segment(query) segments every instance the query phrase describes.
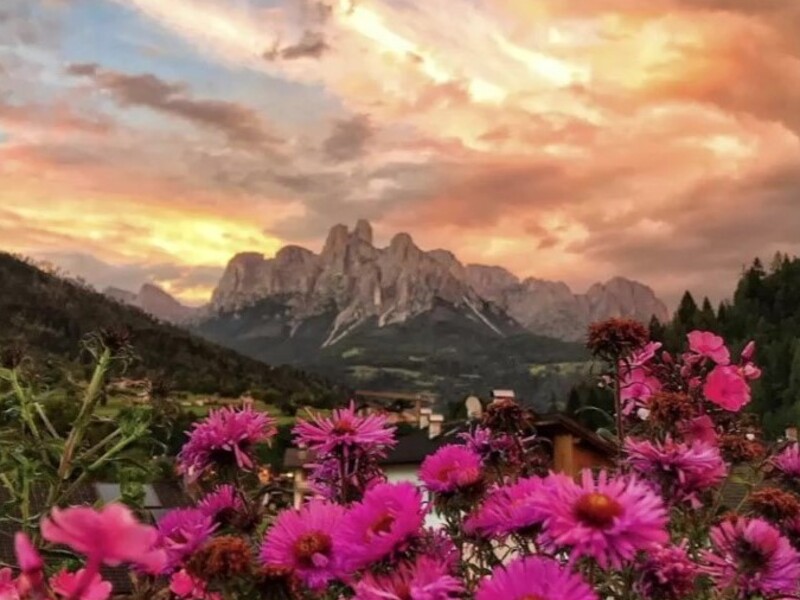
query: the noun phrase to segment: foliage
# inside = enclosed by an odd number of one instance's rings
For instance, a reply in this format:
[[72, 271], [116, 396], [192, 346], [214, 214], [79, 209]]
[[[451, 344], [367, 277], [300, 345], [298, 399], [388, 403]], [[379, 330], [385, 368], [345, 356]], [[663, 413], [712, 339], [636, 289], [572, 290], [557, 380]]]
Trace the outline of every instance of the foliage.
[[704, 299], [700, 308], [687, 291], [672, 321], [662, 331], [650, 329], [654, 339], [664, 342], [666, 348], [672, 351], [678, 349], [688, 330], [701, 329], [716, 332], [726, 337], [734, 348], [741, 348], [750, 339], [757, 341], [759, 362], [764, 366], [764, 377], [754, 386], [753, 397], [749, 410], [762, 417], [765, 431], [772, 438], [782, 434], [785, 427], [800, 425], [800, 260], [779, 253], [773, 259], [768, 270], [758, 258], [742, 274], [731, 301], [722, 303], [715, 312], [708, 299]]
[[[0, 572], [0, 592], [26, 600], [35, 598], [105, 600], [111, 592], [99, 573], [100, 565], [123, 562], [135, 566], [133, 598], [227, 598], [447, 600], [465, 598], [480, 600], [783, 600], [800, 596], [800, 446], [796, 443], [769, 448], [760, 440], [758, 424], [742, 410], [762, 372], [754, 362], [754, 344], [733, 355], [723, 339], [708, 331], [689, 331], [688, 348], [676, 354], [636, 334], [640, 345], [619, 344], [625, 323], [606, 322], [601, 347], [606, 360], [599, 380], [614, 399], [608, 421], [616, 443], [613, 465], [597, 473], [585, 468], [576, 478], [548, 471], [550, 446], [536, 435], [536, 414], [508, 399], [490, 404], [480, 421], [466, 424], [458, 436], [429, 455], [419, 468], [419, 483], [387, 481], [380, 464], [395, 444], [395, 430], [381, 414], [360, 414], [353, 405], [298, 421], [293, 440], [307, 455], [308, 495], [298, 509], [281, 506], [286, 499], [262, 469], [265, 450], [280, 434], [273, 419], [250, 406], [214, 411], [194, 426], [176, 461], [197, 501], [194, 507], [172, 510], [153, 527], [138, 522], [121, 506], [112, 504], [99, 510], [75, 507], [53, 513], [42, 520], [43, 540], [36, 545], [50, 551], [46, 564], [25, 536], [18, 538], [19, 570]], [[28, 424], [31, 405], [20, 397], [20, 432], [36, 463], [40, 434]], [[733, 506], [725, 498], [731, 484], [744, 488], [744, 499]], [[20, 490], [36, 475], [30, 471], [19, 473]], [[70, 457], [72, 433], [57, 455]], [[67, 559], [51, 554], [54, 548], [67, 549]]]

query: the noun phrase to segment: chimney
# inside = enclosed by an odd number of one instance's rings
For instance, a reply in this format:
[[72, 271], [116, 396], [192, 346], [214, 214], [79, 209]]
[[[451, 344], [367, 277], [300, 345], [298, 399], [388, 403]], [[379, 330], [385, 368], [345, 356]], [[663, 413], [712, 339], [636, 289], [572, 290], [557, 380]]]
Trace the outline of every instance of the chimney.
[[428, 428], [429, 434], [429, 438], [432, 439], [438, 437], [442, 432], [442, 427], [444, 419], [443, 415], [435, 414], [431, 414], [429, 418], [430, 422]]
[[792, 426], [785, 429], [785, 435], [788, 441], [793, 442], [798, 442], [798, 427]]
[[483, 412], [483, 408], [479, 398], [475, 396], [469, 396], [465, 402], [467, 417], [470, 420], [479, 420], [482, 416]]
[[422, 430], [429, 427], [430, 421], [432, 414], [432, 410], [429, 408], [421, 408], [419, 412], [419, 426]]

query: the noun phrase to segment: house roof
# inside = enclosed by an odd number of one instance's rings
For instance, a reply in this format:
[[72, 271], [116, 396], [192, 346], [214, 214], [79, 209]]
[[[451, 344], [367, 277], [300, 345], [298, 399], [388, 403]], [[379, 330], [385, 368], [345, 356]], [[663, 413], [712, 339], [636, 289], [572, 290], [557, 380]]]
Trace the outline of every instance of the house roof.
[[[399, 438], [396, 446], [380, 464], [387, 465], [418, 464], [444, 444], [452, 442], [454, 433], [466, 430], [466, 422], [459, 422], [451, 425], [445, 424], [443, 429], [446, 433], [430, 439], [427, 429], [421, 429]], [[561, 433], [570, 433], [582, 443], [589, 445], [603, 454], [610, 456], [616, 453], [617, 449], [615, 444], [602, 438], [590, 430], [568, 417], [560, 414], [539, 416], [534, 423], [538, 433], [544, 437], [550, 438]], [[284, 456], [284, 467], [290, 469], [299, 468], [312, 461], [307, 452], [296, 448], [288, 448]]]
[[[421, 429], [397, 439], [397, 444], [381, 463], [385, 465], [418, 464], [427, 456], [433, 453], [441, 446], [451, 441], [448, 437], [441, 435], [431, 439], [427, 429]], [[307, 452], [296, 448], [288, 448], [284, 456], [284, 467], [292, 469], [299, 468], [312, 461]]]
[[616, 454], [617, 450], [617, 446], [615, 443], [605, 439], [568, 416], [558, 413], [537, 416], [533, 424], [539, 434], [545, 437], [553, 437], [560, 432], [569, 433], [576, 437], [580, 442], [591, 446], [602, 453], [610, 456]]

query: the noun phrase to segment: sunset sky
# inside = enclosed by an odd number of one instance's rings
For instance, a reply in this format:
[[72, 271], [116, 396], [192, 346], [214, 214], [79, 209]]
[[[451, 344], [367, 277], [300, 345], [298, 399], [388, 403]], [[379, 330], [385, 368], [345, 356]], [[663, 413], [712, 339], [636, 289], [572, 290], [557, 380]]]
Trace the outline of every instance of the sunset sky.
[[780, 250], [797, 253], [800, 243], [800, 0], [344, 0], [337, 2], [258, 0], [1, 0], [0, 5], [0, 248], [51, 261], [98, 284], [134, 288], [153, 280], [188, 302], [203, 302], [232, 254], [253, 249], [269, 254], [287, 242], [318, 249], [332, 224], [370, 218], [380, 244], [399, 231], [408, 231], [422, 248], [450, 248], [465, 262], [497, 263], [521, 275], [563, 280], [581, 292], [592, 282], [620, 274], [646, 282], [671, 304], [686, 287], [719, 300], [729, 293], [742, 265]]

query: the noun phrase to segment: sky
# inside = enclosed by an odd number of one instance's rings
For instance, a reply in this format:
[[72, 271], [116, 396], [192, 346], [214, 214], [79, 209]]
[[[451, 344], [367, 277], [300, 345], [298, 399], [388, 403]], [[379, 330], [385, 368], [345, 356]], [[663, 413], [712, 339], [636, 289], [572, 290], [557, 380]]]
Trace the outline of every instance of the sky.
[[565, 281], [580, 293], [593, 282], [620, 275], [644, 281], [672, 306], [685, 288], [718, 301], [730, 294], [743, 265], [778, 252], [798, 253], [800, 244], [800, 2], [789, 0], [3, 0], [0, 4], [0, 249], [45, 259], [96, 284], [134, 289], [151, 280], [190, 304], [205, 301], [230, 257], [243, 250], [271, 254], [288, 242], [319, 250], [331, 225], [369, 218], [380, 244], [404, 230], [424, 249], [448, 248], [463, 261], [501, 265], [520, 275]]

